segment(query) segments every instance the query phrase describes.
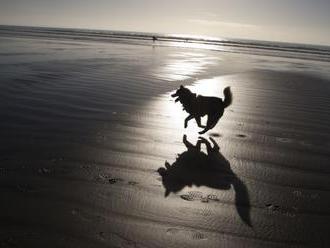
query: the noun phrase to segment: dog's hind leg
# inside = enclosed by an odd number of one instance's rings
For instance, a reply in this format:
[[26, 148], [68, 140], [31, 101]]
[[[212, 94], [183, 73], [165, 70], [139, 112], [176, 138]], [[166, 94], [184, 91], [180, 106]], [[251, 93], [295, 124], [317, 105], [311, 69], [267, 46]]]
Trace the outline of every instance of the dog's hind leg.
[[184, 128], [187, 128], [188, 124], [188, 121], [194, 118], [192, 115], [190, 115], [187, 117], [186, 118], [184, 122]]
[[207, 126], [205, 129], [199, 132], [199, 134], [203, 134], [207, 132], [209, 129]]
[[207, 125], [206, 125], [205, 129], [199, 132], [199, 134], [203, 134], [207, 132], [207, 131], [211, 129], [215, 126], [222, 115], [223, 114], [216, 114], [212, 115], [208, 115]]
[[201, 124], [201, 117], [195, 117], [196, 122], [198, 126], [198, 127], [205, 128], [206, 126]]
[[200, 140], [197, 142], [195, 146], [192, 144], [187, 140], [187, 136], [185, 134], [183, 137], [183, 142], [188, 150], [194, 149], [195, 150], [200, 151], [201, 149], [201, 144]]

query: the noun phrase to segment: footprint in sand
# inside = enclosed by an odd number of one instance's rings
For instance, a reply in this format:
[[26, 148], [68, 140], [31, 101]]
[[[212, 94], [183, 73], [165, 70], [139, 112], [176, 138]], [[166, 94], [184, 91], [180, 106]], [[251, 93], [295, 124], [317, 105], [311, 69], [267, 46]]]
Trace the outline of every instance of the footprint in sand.
[[51, 170], [48, 168], [42, 167], [44, 168], [39, 168], [38, 170], [38, 174], [45, 175], [51, 174]]
[[105, 239], [105, 233], [101, 231], [101, 232], [98, 233], [98, 237], [103, 240]]
[[243, 134], [237, 134], [236, 137], [242, 138], [246, 138], [247, 136]]
[[292, 139], [288, 138], [277, 137], [276, 140], [282, 143], [291, 143], [292, 141]]
[[179, 232], [180, 230], [181, 229], [173, 228], [169, 228], [166, 230], [166, 234], [171, 235], [173, 235]]
[[111, 178], [107, 181], [111, 184], [115, 184], [115, 183], [123, 181], [123, 179], [119, 178]]
[[197, 232], [193, 232], [192, 235], [192, 239], [197, 240], [206, 240], [207, 239], [205, 235], [203, 233]]
[[54, 163], [58, 163], [64, 161], [64, 157], [52, 157], [54, 158], [50, 158], [49, 160]]
[[28, 184], [18, 184], [17, 186], [17, 190], [23, 193], [29, 193], [36, 192], [37, 190], [37, 189]]
[[218, 197], [215, 195], [211, 194], [204, 196], [202, 192], [196, 191], [191, 191], [187, 193], [189, 194], [184, 194], [179, 196], [184, 200], [189, 201], [194, 201], [199, 200], [204, 203], [207, 203], [211, 201], [219, 201]]
[[138, 184], [138, 182], [133, 181], [129, 181], [128, 184], [134, 186]]
[[288, 208], [277, 205], [276, 205], [269, 203], [270, 204], [265, 204], [265, 206], [269, 211], [273, 213], [277, 213], [290, 217], [295, 217], [298, 209], [296, 207]]
[[193, 240], [205, 240], [208, 238], [203, 233], [195, 231], [181, 229], [175, 228], [169, 228], [166, 230], [166, 234], [169, 235], [173, 235], [180, 236], [189, 237]]
[[218, 197], [216, 195], [210, 194], [207, 196], [208, 200], [213, 201], [218, 201], [216, 202], [220, 201]]
[[189, 191], [191, 192], [187, 192], [189, 193], [187, 194], [180, 195], [180, 197], [184, 200], [189, 201], [202, 200], [203, 196], [203, 193], [198, 191]]
[[76, 208], [75, 208], [71, 210], [71, 214], [74, 216], [76, 216], [80, 219], [84, 221], [90, 221], [98, 223], [106, 221], [105, 220], [105, 218], [103, 216], [99, 215], [95, 215], [94, 213], [86, 211], [82, 209]]
[[109, 178], [110, 180], [111, 176], [110, 174], [99, 173], [101, 174], [96, 174], [98, 175], [94, 176], [94, 181], [101, 183], [106, 183]]
[[210, 136], [215, 137], [221, 137], [221, 134], [219, 133], [210, 133]]

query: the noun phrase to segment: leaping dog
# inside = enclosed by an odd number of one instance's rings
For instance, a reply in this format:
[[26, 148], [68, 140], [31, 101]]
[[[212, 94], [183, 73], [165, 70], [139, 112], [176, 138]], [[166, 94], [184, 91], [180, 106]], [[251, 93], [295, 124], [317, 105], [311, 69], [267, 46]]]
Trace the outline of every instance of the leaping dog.
[[[226, 87], [223, 92], [225, 96], [223, 100], [217, 97], [208, 97], [196, 94], [192, 92], [187, 88], [181, 85], [179, 89], [175, 93], [170, 96], [176, 97], [175, 102], [179, 101], [183, 106], [184, 110], [189, 113], [184, 122], [184, 126], [186, 129], [188, 125], [188, 121], [194, 118], [196, 121], [198, 126], [205, 129], [198, 133], [203, 134], [214, 127], [222, 116], [224, 112], [224, 109], [228, 107], [232, 102], [232, 95], [230, 87]], [[201, 124], [201, 117], [205, 116], [206, 114], [208, 117], [206, 126]]]

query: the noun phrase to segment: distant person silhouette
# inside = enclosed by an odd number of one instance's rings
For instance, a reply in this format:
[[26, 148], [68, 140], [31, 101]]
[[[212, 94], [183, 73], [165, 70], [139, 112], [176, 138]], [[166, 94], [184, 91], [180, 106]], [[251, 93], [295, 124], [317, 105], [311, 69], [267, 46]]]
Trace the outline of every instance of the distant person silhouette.
[[[187, 139], [186, 135], [183, 136], [183, 142], [187, 149], [188, 150], [180, 154], [172, 165], [165, 161], [165, 167], [160, 167], [158, 171], [162, 178], [162, 182], [165, 189], [165, 198], [172, 192], [175, 193], [182, 190], [184, 187], [193, 185], [200, 186], [205, 186], [216, 189], [223, 190], [229, 190], [233, 186], [235, 193], [235, 205], [238, 213], [241, 218], [247, 225], [251, 226], [250, 213], [250, 206], [248, 192], [245, 185], [235, 174], [231, 169], [229, 161], [220, 153], [220, 148], [214, 139], [210, 138], [213, 145], [211, 145], [209, 141], [202, 137], [201, 136], [195, 145], [191, 144]], [[202, 143], [206, 145], [207, 154], [201, 151], [201, 147]]]
[[157, 41], [158, 40], [156, 36], [152, 36], [153, 42]]

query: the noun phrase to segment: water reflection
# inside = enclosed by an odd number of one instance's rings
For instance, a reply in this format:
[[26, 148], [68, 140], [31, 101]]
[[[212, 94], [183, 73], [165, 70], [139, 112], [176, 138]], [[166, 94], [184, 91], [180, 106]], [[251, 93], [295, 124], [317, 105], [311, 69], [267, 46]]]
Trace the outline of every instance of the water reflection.
[[[183, 108], [181, 104], [175, 103], [174, 99], [170, 96], [176, 91], [172, 91], [159, 97], [153, 99], [146, 107], [146, 111], [149, 113], [158, 113], [157, 119], [162, 125], [163, 128], [171, 131], [172, 136], [181, 137], [184, 131], [189, 137], [197, 138], [198, 132], [202, 130], [197, 125], [195, 121], [191, 121], [186, 129], [184, 127], [184, 120], [187, 116], [186, 112], [182, 110]], [[200, 80], [191, 85], [185, 86], [193, 92], [206, 96], [214, 96], [218, 97], [223, 98], [223, 91], [224, 87], [228, 86], [228, 82], [223, 77], [219, 77], [210, 79]], [[206, 116], [201, 118], [201, 120], [203, 125], [205, 125], [207, 120]], [[225, 120], [229, 112], [227, 111], [223, 117]], [[218, 123], [218, 126], [222, 125]]]
[[203, 53], [199, 52], [193, 52], [179, 52], [170, 54], [164, 64], [161, 65], [156, 72], [155, 76], [163, 79], [167, 81], [172, 81], [185, 80], [191, 78], [195, 75], [199, 75], [202, 72], [206, 70], [209, 66], [214, 65], [218, 63], [220, 59], [219, 57], [210, 56], [207, 52]]
[[[187, 186], [205, 186], [216, 189], [223, 190], [229, 190], [233, 186], [235, 193], [235, 205], [238, 213], [241, 218], [247, 225], [251, 226], [249, 197], [247, 189], [244, 183], [235, 174], [231, 169], [229, 161], [221, 154], [219, 145], [210, 136], [211, 144], [207, 139], [200, 137], [195, 146], [188, 141], [185, 134], [183, 137], [183, 142], [187, 149], [187, 150], [178, 155], [175, 162], [172, 164], [165, 162], [165, 167], [160, 167], [158, 171], [162, 178], [162, 182], [165, 189], [165, 198], [172, 192], [175, 193], [180, 191]], [[206, 153], [201, 151], [201, 146], [203, 143], [206, 147]]]

